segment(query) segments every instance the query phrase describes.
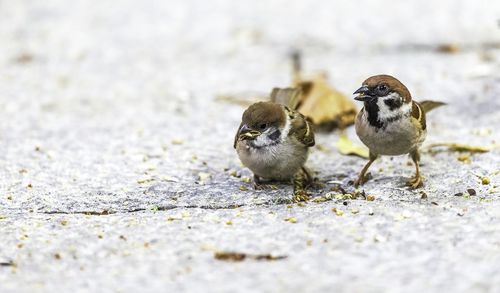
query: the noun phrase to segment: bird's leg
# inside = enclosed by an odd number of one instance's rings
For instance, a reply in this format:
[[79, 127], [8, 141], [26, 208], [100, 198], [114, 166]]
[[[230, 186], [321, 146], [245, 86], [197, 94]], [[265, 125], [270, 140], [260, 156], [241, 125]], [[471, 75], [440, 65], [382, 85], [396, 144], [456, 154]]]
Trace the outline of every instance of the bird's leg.
[[312, 175], [308, 169], [307, 169], [304, 165], [301, 169], [305, 176], [307, 181], [306, 180], [306, 185], [310, 186], [311, 185], [314, 183], [314, 179]]
[[259, 176], [255, 174], [254, 175], [254, 189], [259, 190], [264, 189], [264, 187]]
[[274, 185], [268, 184], [263, 184], [262, 180], [261, 179], [258, 175], [254, 174], [254, 184], [253, 186], [255, 190], [263, 190], [276, 189], [278, 188]]
[[354, 182], [354, 186], [357, 187], [360, 185], [364, 184], [368, 179], [366, 175], [366, 173], [373, 162], [377, 159], [378, 155], [374, 154], [371, 151], [369, 154], [369, 162], [364, 166], [359, 175], [357, 180]]
[[307, 192], [306, 187], [310, 183], [311, 177], [309, 173], [304, 171], [304, 169], [303, 168], [301, 173], [300, 170], [293, 178], [292, 180], [293, 184], [293, 194], [292, 201], [295, 202], [301, 202], [308, 201], [310, 197], [309, 196]]
[[313, 177], [313, 176], [310, 170], [304, 166], [301, 169], [304, 174], [306, 177], [306, 185], [308, 188], [319, 189], [324, 187], [325, 185], [320, 182], [317, 178]]
[[424, 186], [423, 185], [423, 179], [420, 173], [419, 160], [420, 162], [420, 154], [417, 148], [413, 151], [409, 153], [415, 165], [416, 171], [415, 176], [411, 178], [410, 179], [406, 184], [412, 188], [416, 188]]

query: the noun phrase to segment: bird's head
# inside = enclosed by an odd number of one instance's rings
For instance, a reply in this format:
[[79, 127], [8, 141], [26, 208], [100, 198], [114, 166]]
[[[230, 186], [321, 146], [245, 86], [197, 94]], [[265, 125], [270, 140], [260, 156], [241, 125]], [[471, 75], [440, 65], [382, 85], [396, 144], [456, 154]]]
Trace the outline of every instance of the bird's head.
[[285, 127], [287, 117], [282, 105], [270, 102], [259, 102], [252, 105], [243, 113], [242, 122], [237, 134], [238, 140], [248, 140], [250, 145], [257, 147], [261, 147], [275, 143], [280, 140], [282, 132]]
[[406, 86], [401, 83], [398, 79], [388, 75], [376, 75], [365, 80], [360, 88], [353, 93], [357, 96], [353, 99], [364, 102], [366, 110], [370, 111], [370, 115], [382, 121], [385, 119], [392, 119], [408, 112], [411, 111], [412, 99], [411, 95]]
[[360, 101], [371, 103], [375, 103], [379, 100], [395, 100], [395, 101], [399, 100], [404, 103], [408, 103], [411, 102], [411, 95], [406, 86], [397, 79], [389, 75], [377, 75], [369, 78], [364, 81], [359, 89], [353, 93], [358, 95], [353, 99]]

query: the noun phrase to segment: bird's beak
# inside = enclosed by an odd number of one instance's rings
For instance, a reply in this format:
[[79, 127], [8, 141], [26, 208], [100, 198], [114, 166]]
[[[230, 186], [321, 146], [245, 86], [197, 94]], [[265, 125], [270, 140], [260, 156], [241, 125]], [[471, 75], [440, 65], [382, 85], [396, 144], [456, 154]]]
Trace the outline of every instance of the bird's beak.
[[240, 128], [238, 138], [239, 136], [239, 140], [254, 139], [260, 135], [261, 135], [261, 132], [254, 130], [253, 130], [250, 128], [245, 124]]
[[368, 102], [372, 100], [373, 100], [374, 97], [371, 94], [371, 90], [367, 87], [369, 86], [364, 85], [358, 89], [353, 93], [354, 95], [359, 94], [354, 99], [359, 101]]

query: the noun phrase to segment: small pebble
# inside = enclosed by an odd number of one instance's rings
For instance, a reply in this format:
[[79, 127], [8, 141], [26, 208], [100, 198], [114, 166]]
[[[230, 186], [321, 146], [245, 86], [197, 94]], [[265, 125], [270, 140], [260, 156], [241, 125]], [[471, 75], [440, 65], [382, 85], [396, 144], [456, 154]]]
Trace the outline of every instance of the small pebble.
[[476, 193], [475, 189], [470, 188], [468, 189], [467, 190], [468, 194], [471, 196], [476, 196], [477, 193]]

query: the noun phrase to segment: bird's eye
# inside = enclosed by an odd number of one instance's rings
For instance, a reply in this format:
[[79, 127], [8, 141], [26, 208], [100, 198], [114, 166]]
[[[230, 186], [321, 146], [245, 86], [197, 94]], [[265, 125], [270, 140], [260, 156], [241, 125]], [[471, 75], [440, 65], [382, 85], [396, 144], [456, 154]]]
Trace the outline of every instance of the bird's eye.
[[387, 85], [383, 84], [382, 84], [377, 87], [377, 88], [379, 92], [380, 93], [385, 94], [387, 93], [389, 89]]
[[261, 123], [259, 126], [260, 129], [263, 130], [267, 128], [267, 124], [265, 123]]

